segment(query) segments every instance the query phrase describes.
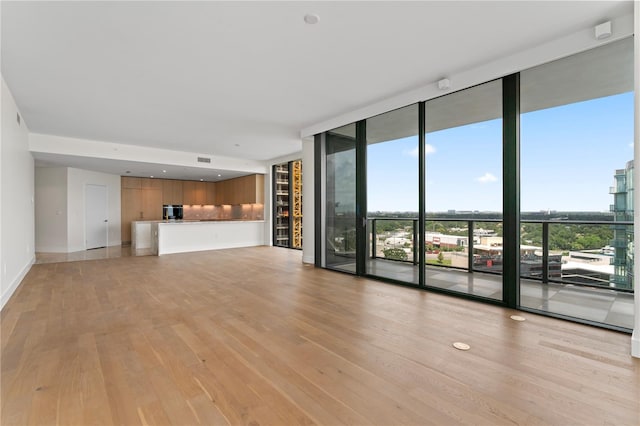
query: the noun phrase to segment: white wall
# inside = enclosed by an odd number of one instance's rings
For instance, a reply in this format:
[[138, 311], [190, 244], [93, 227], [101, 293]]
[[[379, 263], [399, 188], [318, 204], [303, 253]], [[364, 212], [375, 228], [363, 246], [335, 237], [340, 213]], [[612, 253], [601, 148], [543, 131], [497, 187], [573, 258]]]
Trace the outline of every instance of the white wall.
[[315, 203], [314, 195], [315, 191], [314, 172], [315, 167], [314, 158], [314, 146], [313, 137], [309, 140], [303, 140], [303, 150], [302, 154], [303, 170], [303, 263], [315, 263]]
[[1, 78], [1, 138], [0, 171], [1, 175], [0, 188], [1, 210], [0, 225], [0, 307], [4, 306], [29, 270], [35, 259], [34, 182], [34, 161], [28, 146], [28, 128], [23, 120], [19, 126], [17, 119], [18, 110], [12, 95], [3, 78]]
[[106, 186], [108, 197], [108, 246], [117, 246], [121, 244], [121, 189], [120, 176], [72, 168], [43, 168], [37, 167], [35, 171], [36, 245], [37, 251], [46, 252], [72, 252], [86, 250], [85, 231], [85, 187], [89, 184]]
[[108, 238], [107, 245], [112, 246], [121, 246], [121, 180], [120, 176], [72, 168], [67, 168], [67, 250], [71, 252], [86, 250], [85, 231], [85, 188], [87, 184], [107, 186], [108, 202]]
[[35, 167], [35, 246], [37, 252], [68, 252], [67, 247], [67, 168], [58, 167], [54, 168]]

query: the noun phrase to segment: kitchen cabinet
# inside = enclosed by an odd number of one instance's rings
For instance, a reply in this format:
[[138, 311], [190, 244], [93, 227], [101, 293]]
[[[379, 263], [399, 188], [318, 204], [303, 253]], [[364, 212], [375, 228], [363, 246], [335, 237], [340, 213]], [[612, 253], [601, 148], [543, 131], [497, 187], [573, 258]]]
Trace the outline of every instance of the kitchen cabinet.
[[183, 205], [183, 181], [177, 180], [162, 179], [162, 191], [163, 195], [162, 200], [162, 204], [172, 205], [174, 204]]
[[153, 189], [158, 189], [162, 190], [162, 179], [148, 178], [140, 178], [141, 182], [141, 188], [144, 189], [148, 188]]
[[123, 187], [121, 190], [121, 239], [124, 244], [131, 242], [131, 222], [135, 220], [140, 220], [139, 218], [142, 211], [142, 190], [139, 188], [127, 188]]
[[256, 174], [222, 181], [216, 183], [216, 190], [215, 205], [228, 204], [232, 205], [243, 204], [264, 203], [264, 175], [260, 175]]
[[141, 191], [142, 199], [142, 203], [141, 216], [139, 220], [162, 220], [162, 190], [157, 188], [146, 188]]
[[197, 181], [183, 181], [183, 205], [202, 205], [206, 204], [206, 183]]
[[216, 182], [216, 192], [214, 198], [215, 202], [213, 203], [216, 205], [231, 204], [228, 202], [229, 198], [227, 193], [231, 194], [231, 192], [228, 188], [229, 184], [228, 185], [229, 180], [222, 181]]
[[264, 175], [255, 174], [234, 179], [233, 188], [234, 193], [233, 198], [234, 202], [231, 204], [251, 204], [255, 203], [264, 204]]
[[195, 205], [230, 205], [264, 203], [264, 175], [256, 174], [218, 182], [186, 181], [122, 176], [121, 181], [121, 232], [122, 242], [126, 244], [131, 242], [131, 222], [143, 220], [148, 221], [162, 219], [162, 204]]
[[121, 188], [124, 189], [139, 189], [141, 188], [141, 184], [142, 178], [136, 177], [122, 176], [121, 179]]
[[217, 185], [215, 182], [206, 182], [205, 185], [206, 190], [205, 199], [205, 204], [210, 205], [214, 205], [216, 201]]
[[[131, 242], [131, 222], [142, 220], [158, 220], [162, 219], [162, 213], [163, 193], [161, 189], [157, 188], [129, 188], [123, 187], [121, 190], [121, 237], [122, 243], [126, 244]], [[127, 183], [131, 186], [131, 181]]]

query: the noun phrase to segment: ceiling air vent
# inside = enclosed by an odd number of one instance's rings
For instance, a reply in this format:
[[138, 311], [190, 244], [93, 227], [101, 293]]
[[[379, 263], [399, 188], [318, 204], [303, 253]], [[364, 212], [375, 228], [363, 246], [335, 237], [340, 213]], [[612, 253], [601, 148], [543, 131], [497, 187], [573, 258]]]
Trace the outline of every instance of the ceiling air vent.
[[204, 163], [211, 163], [211, 158], [205, 157], [197, 157], [197, 162]]

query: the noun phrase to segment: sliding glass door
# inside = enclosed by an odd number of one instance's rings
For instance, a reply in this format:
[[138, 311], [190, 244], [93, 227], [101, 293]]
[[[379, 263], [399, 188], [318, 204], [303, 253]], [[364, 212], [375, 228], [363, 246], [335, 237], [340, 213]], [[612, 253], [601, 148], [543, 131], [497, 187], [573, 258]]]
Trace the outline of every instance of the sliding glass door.
[[419, 285], [418, 252], [420, 246], [418, 233], [419, 195], [418, 185], [419, 181], [419, 147], [418, 126], [419, 110], [417, 103], [366, 120], [367, 162], [366, 166], [367, 184], [367, 252], [366, 274], [411, 284]]
[[425, 227], [426, 259], [426, 286], [493, 299], [502, 300], [503, 242], [503, 134], [502, 111], [502, 80], [497, 80], [427, 101], [425, 107], [426, 139], [425, 154], [426, 167], [425, 182], [426, 208]]

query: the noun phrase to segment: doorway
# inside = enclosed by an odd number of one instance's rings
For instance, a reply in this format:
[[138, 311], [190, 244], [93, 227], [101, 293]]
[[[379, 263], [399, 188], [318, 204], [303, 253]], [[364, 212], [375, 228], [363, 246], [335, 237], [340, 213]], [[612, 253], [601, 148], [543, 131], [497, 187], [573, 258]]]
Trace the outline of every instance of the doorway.
[[88, 250], [107, 246], [108, 238], [108, 214], [107, 191], [107, 187], [102, 185], [87, 184], [85, 188], [85, 235], [86, 249]]

